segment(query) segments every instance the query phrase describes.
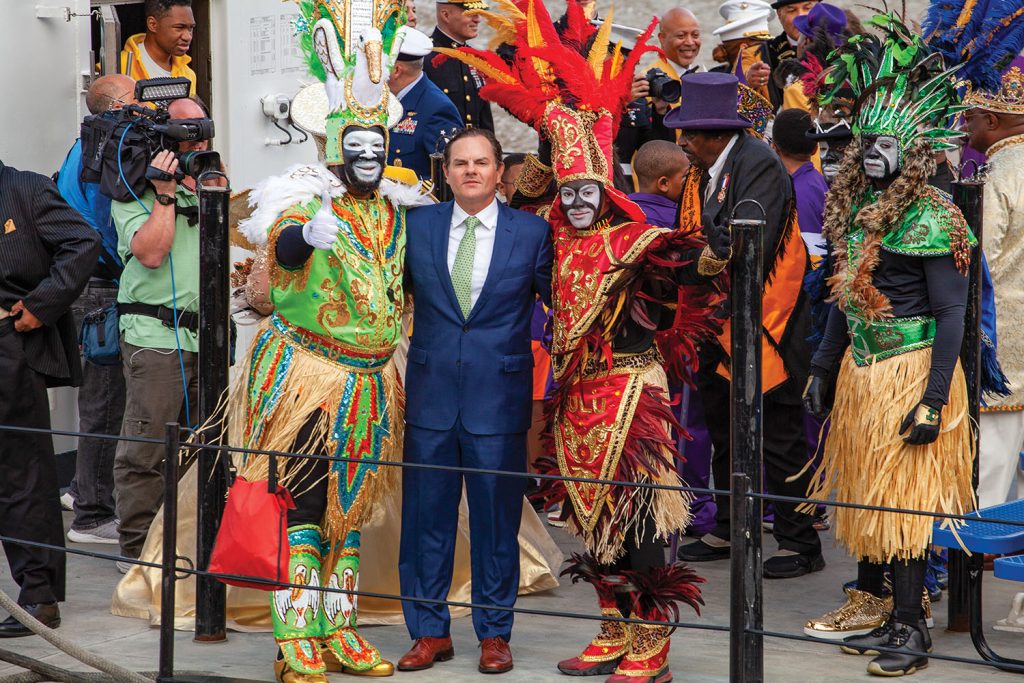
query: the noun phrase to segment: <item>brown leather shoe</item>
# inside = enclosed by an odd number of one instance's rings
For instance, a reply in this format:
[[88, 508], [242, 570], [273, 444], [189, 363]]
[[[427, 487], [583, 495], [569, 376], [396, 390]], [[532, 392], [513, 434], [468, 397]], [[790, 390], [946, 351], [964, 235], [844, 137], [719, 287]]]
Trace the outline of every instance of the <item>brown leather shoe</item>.
[[483, 639], [480, 644], [481, 654], [478, 668], [481, 673], [490, 674], [497, 674], [509, 671], [513, 668], [513, 658], [508, 644], [501, 636]]
[[454, 657], [454, 651], [451, 638], [422, 637], [415, 640], [413, 646], [399, 661], [397, 667], [399, 671], [415, 671], [431, 668], [435, 662], [448, 661]]

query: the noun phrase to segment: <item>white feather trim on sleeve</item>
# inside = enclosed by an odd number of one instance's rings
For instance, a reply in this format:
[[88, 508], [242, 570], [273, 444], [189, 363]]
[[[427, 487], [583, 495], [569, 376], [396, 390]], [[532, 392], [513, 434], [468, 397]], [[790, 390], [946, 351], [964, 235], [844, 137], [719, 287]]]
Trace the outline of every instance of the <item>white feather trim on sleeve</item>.
[[332, 197], [337, 198], [345, 194], [346, 189], [343, 183], [323, 165], [299, 164], [291, 167], [282, 175], [269, 178], [255, 185], [249, 196], [249, 205], [255, 209], [250, 216], [239, 224], [239, 231], [254, 245], [267, 244], [269, 230], [283, 212], [293, 206], [306, 203], [315, 198], [321, 197], [324, 189], [328, 189]]

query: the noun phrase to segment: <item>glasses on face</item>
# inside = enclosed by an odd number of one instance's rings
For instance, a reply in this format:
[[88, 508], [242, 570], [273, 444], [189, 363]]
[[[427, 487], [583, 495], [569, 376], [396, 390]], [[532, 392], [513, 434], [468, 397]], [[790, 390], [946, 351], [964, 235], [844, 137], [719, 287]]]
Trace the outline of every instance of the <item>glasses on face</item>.
[[111, 99], [111, 100], [108, 106], [108, 110], [114, 110], [132, 104], [133, 92], [129, 91]]

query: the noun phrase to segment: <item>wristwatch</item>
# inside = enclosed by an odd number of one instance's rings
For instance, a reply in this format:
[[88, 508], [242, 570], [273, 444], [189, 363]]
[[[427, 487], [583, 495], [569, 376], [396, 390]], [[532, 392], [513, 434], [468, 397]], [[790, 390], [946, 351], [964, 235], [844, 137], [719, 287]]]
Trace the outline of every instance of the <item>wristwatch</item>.
[[174, 205], [176, 202], [175, 196], [166, 194], [156, 194], [156, 201], [160, 204], [166, 206]]

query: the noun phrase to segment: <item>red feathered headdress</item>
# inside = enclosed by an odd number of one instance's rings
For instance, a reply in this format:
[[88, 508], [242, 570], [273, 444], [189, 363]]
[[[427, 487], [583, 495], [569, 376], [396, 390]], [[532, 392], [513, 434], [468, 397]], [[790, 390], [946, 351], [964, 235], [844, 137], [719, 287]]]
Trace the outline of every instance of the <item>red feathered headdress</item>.
[[[495, 52], [463, 47], [456, 50], [438, 49], [443, 55], [457, 59], [473, 67], [484, 77], [486, 84], [480, 91], [482, 97], [503, 107], [524, 122], [542, 132], [552, 145], [552, 167], [559, 184], [580, 179], [592, 179], [605, 185], [606, 194], [616, 211], [631, 220], [644, 221], [643, 211], [612, 186], [613, 171], [612, 146], [622, 114], [630, 100], [633, 74], [641, 56], [658, 48], [646, 45], [658, 23], [654, 19], [626, 58], [620, 45], [610, 47], [611, 13], [594, 35], [588, 33], [582, 10], [576, 0], [567, 0], [567, 30], [559, 36], [543, 3], [535, 0], [499, 0], [495, 12], [480, 12], [516, 51], [505, 60]], [[585, 56], [578, 47], [581, 38], [593, 43]], [[552, 208], [552, 217], [561, 216], [557, 198]]]

